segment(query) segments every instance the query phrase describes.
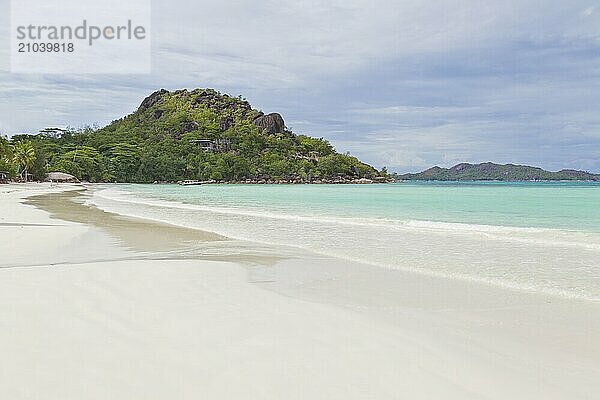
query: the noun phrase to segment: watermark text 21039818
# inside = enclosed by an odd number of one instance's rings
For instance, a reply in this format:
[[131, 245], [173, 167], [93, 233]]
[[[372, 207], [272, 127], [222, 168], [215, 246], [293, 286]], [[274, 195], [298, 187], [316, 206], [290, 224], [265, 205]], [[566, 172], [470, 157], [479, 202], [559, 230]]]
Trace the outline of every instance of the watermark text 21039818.
[[17, 50], [19, 53], [42, 52], [70, 52], [68, 53], [74, 52], [74, 43], [49, 43], [51, 42], [43, 43], [29, 43], [20, 42], [18, 45]]

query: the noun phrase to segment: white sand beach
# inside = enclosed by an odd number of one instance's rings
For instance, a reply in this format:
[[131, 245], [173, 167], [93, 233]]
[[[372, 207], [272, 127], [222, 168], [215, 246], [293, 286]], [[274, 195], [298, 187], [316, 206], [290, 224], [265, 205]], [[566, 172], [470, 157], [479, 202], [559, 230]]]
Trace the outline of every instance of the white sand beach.
[[[600, 395], [600, 303], [592, 301], [574, 300], [515, 291], [481, 284], [384, 269], [310, 254], [293, 256], [253, 250], [250, 243], [240, 253], [238, 242], [235, 256], [187, 251], [212, 241], [226, 251], [230, 242], [216, 235], [146, 221], [99, 215], [98, 211], [78, 205], [78, 215], [64, 203], [63, 191], [85, 189], [74, 184], [51, 188], [46, 184], [0, 185], [0, 399], [21, 399], [305, 399], [597, 399]], [[69, 218], [25, 204], [27, 197], [52, 193], [43, 200]]]

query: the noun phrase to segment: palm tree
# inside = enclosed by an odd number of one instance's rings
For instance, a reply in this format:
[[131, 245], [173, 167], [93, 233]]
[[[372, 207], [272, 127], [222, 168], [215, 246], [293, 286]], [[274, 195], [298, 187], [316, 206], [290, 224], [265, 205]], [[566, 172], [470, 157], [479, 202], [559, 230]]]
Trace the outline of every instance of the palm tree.
[[12, 161], [11, 148], [8, 141], [4, 137], [0, 136], [0, 180], [6, 180], [10, 174], [9, 170], [11, 170]]
[[10, 154], [10, 146], [8, 140], [7, 140], [0, 136], [0, 160], [9, 158]]
[[21, 141], [14, 145], [13, 156], [13, 161], [18, 167], [21, 171], [19, 175], [24, 176], [26, 183], [28, 179], [28, 170], [34, 163], [36, 159], [35, 150], [31, 142], [29, 141]]

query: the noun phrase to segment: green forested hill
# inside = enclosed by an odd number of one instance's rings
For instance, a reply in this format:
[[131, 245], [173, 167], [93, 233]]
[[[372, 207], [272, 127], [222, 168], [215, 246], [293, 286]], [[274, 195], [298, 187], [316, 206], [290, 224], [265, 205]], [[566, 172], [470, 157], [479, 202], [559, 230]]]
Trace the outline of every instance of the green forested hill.
[[30, 169], [36, 178], [42, 178], [47, 171], [63, 171], [92, 182], [138, 182], [175, 181], [187, 179], [233, 181], [256, 180], [282, 180], [304, 182], [321, 180], [334, 181], [348, 181], [360, 178], [376, 178], [383, 174], [349, 155], [337, 153], [327, 141], [293, 133], [288, 131], [280, 114], [263, 114], [241, 98], [228, 96], [211, 89], [170, 91], [163, 90], [157, 91], [146, 98], [135, 112], [100, 129], [86, 129], [74, 131], [48, 129], [37, 135], [21, 135], [13, 137], [13, 142], [30, 140], [36, 149], [36, 163]]
[[398, 175], [397, 178], [403, 180], [427, 180], [450, 181], [466, 181], [487, 180], [510, 181], [560, 180], [583, 180], [600, 181], [600, 175], [582, 171], [570, 170], [563, 170], [556, 172], [552, 172], [536, 167], [508, 164], [501, 165], [501, 164], [488, 163], [474, 164], [462, 163], [448, 169], [435, 166], [420, 173], [412, 174]]

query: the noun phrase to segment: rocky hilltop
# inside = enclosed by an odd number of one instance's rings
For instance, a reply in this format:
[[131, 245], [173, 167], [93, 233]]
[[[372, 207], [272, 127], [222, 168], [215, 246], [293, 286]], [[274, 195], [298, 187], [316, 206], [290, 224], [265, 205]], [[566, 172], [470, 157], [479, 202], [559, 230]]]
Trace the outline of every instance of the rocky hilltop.
[[224, 94], [212, 89], [202, 89], [169, 91], [161, 89], [146, 97], [134, 112], [100, 129], [86, 129], [79, 131], [48, 130], [21, 139], [31, 140], [44, 160], [39, 162], [45, 169], [72, 174], [81, 180], [100, 182], [172, 182], [182, 180], [208, 180], [222, 182], [266, 183], [270, 182], [293, 183], [362, 183], [387, 181], [390, 177], [352, 156], [336, 152], [328, 141], [294, 133], [286, 127], [283, 117], [277, 113], [265, 113], [252, 107], [245, 99]]
[[[153, 109], [154, 118], [159, 119], [165, 115], [165, 111], [169, 111], [169, 105], [165, 103], [165, 99], [172, 98], [176, 98], [183, 103], [187, 103], [189, 109], [199, 109], [204, 108], [212, 111], [219, 116], [219, 127], [223, 132], [232, 127], [237, 120], [251, 120], [257, 127], [261, 128], [264, 132], [273, 134], [278, 133], [287, 132], [284, 121], [280, 114], [274, 113], [264, 115], [263, 112], [253, 109], [247, 101], [240, 98], [233, 98], [226, 94], [222, 94], [212, 89], [197, 89], [189, 92], [186, 90], [179, 90], [172, 93], [164, 89], [162, 89], [153, 93], [143, 100], [136, 113], [141, 113], [149, 109]], [[191, 131], [190, 127], [199, 127], [199, 121], [186, 121], [191, 123], [181, 129]], [[166, 106], [161, 108], [162, 105]]]
[[478, 164], [461, 163], [449, 168], [433, 167], [419, 173], [399, 175], [396, 177], [401, 180], [426, 180], [449, 181], [467, 181], [486, 180], [509, 181], [539, 181], [562, 180], [577, 180], [600, 181], [600, 174], [593, 174], [586, 172], [566, 169], [556, 172], [547, 171], [541, 168], [522, 165], [506, 164], [497, 164], [489, 162]]

